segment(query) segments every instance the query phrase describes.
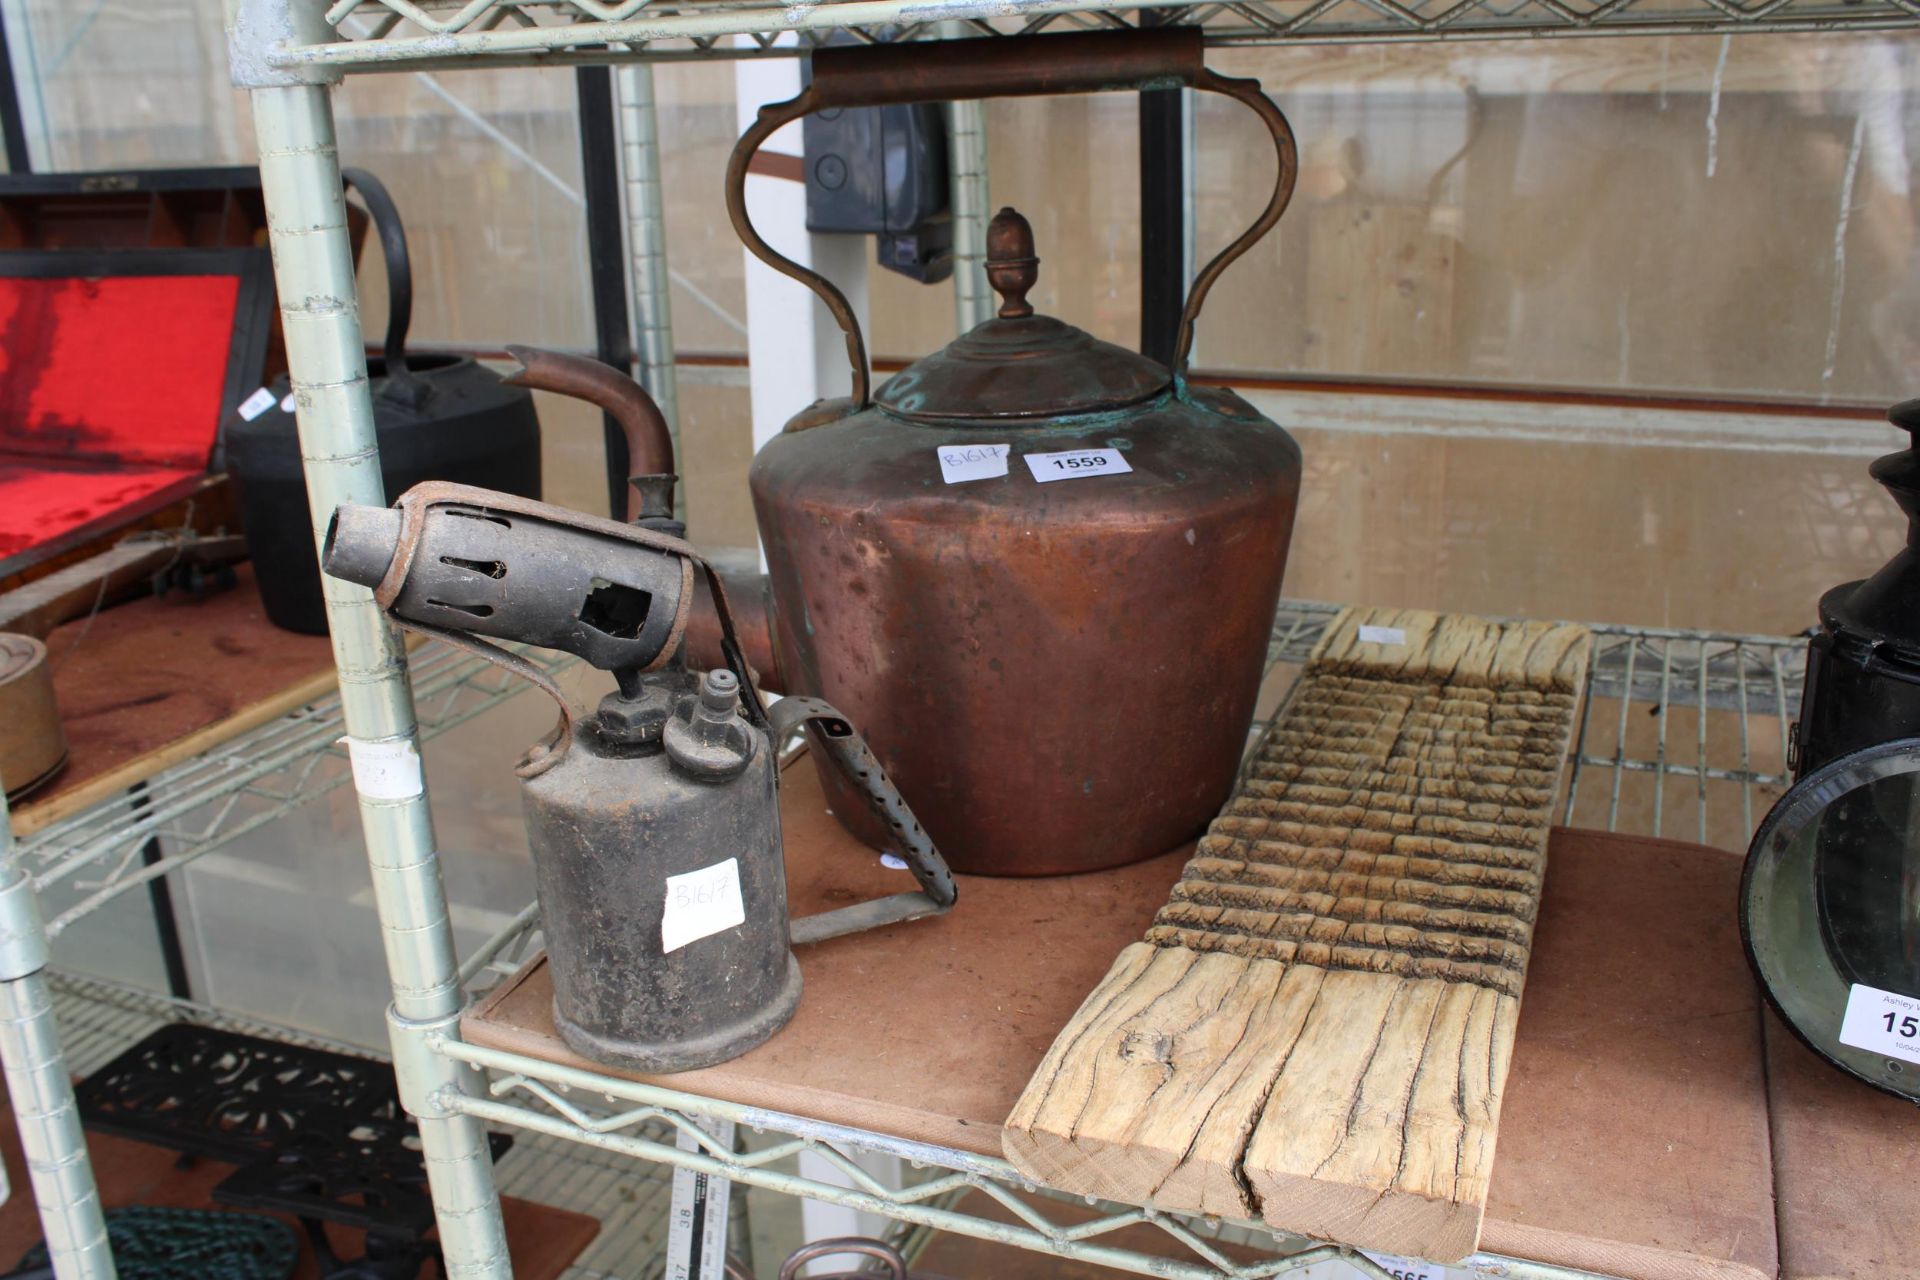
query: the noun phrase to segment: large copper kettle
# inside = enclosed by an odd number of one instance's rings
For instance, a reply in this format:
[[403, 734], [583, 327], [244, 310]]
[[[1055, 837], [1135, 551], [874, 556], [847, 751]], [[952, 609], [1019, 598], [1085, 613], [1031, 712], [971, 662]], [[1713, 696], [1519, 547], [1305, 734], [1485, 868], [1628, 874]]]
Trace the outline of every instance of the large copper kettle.
[[[735, 228], [754, 255], [815, 291], [847, 332], [854, 395], [808, 407], [754, 458], [749, 484], [771, 574], [726, 585], [743, 643], [767, 690], [827, 698], [857, 725], [956, 872], [1013, 875], [1065, 874], [1118, 865], [1158, 854], [1199, 834], [1228, 794], [1241, 757], [1263, 670], [1296, 508], [1301, 454], [1287, 433], [1228, 390], [1189, 386], [1183, 375], [1197, 314], [1216, 277], [1276, 223], [1293, 189], [1297, 158], [1288, 124], [1255, 83], [1208, 72], [1196, 28], [823, 49], [814, 53], [812, 85], [796, 99], [767, 107], [738, 143], [728, 170], [727, 199]], [[829, 281], [775, 253], [747, 220], [743, 184], [753, 152], [777, 129], [811, 111], [892, 103], [1178, 84], [1228, 95], [1250, 106], [1270, 129], [1279, 159], [1273, 193], [1258, 221], [1200, 272], [1183, 310], [1173, 370], [1032, 310], [1025, 300], [1039, 267], [1026, 219], [1004, 210], [990, 227], [988, 277], [1003, 299], [997, 316], [871, 391], [864, 342], [847, 300]], [[666, 431], [642, 393], [615, 394], [609, 369], [563, 379], [560, 358], [531, 352], [528, 383], [594, 397], [627, 421], [636, 474], [672, 470]], [[867, 805], [829, 768], [821, 775], [835, 812], [855, 835], [879, 843]], [[718, 666], [720, 636], [708, 601], [688, 625], [689, 662]], [[1042, 484], [1033, 455], [1113, 451], [1072, 477]], [[999, 445], [1004, 475], [947, 484], [941, 461], [993, 454]]]
[[[1294, 521], [1301, 466], [1296, 442], [1231, 391], [1189, 386], [1182, 377], [1198, 311], [1217, 276], [1276, 223], [1292, 191], [1297, 161], [1288, 124], [1256, 84], [1207, 71], [1198, 29], [1173, 29], [816, 51], [810, 88], [791, 101], [766, 107], [733, 152], [726, 193], [734, 226], [756, 257], [813, 289], [847, 332], [854, 395], [805, 409], [754, 458], [749, 480], [769, 568], [771, 665], [778, 688], [828, 698], [856, 722], [956, 872], [1016, 875], [1064, 874], [1117, 865], [1157, 854], [1198, 835], [1228, 794], [1247, 739]], [[1279, 162], [1271, 199], [1255, 224], [1200, 272], [1184, 308], [1173, 370], [1034, 311], [1023, 299], [1039, 268], [1026, 220], [1005, 210], [990, 228], [988, 277], [1003, 299], [998, 315], [870, 393], [863, 338], [846, 299], [825, 279], [777, 254], [747, 220], [743, 182], [753, 153], [775, 130], [811, 111], [903, 102], [1086, 91], [1176, 83], [1224, 94], [1251, 106], [1271, 131]], [[1027, 456], [1113, 448], [1130, 470], [1039, 483]], [[942, 451], [1010, 445], [1005, 476], [944, 484]], [[866, 807], [829, 768], [821, 773], [835, 812], [857, 835], [877, 840]]]

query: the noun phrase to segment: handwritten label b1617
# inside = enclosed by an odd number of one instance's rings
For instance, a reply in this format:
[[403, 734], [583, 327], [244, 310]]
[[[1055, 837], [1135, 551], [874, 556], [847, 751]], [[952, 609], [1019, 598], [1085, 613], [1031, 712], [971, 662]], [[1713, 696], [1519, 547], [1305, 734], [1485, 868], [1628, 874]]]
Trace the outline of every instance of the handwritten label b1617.
[[946, 444], [936, 450], [945, 484], [953, 484], [976, 480], [1007, 476], [1010, 445], [1004, 443], [992, 444]]
[[743, 924], [745, 919], [737, 857], [690, 872], [667, 877], [665, 881], [665, 902], [662, 921], [662, 952], [670, 953], [693, 942]]

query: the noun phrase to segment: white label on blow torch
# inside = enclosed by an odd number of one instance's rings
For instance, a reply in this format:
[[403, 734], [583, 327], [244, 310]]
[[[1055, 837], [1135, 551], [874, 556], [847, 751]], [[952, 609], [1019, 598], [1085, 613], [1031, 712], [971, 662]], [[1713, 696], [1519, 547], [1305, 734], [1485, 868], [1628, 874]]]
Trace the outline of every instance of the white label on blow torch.
[[420, 756], [412, 739], [389, 741], [364, 741], [348, 737], [341, 740], [347, 744], [356, 788], [361, 795], [372, 799], [399, 800], [420, 796], [425, 790]]
[[665, 884], [665, 902], [662, 920], [662, 952], [670, 953], [693, 942], [743, 924], [745, 920], [737, 857], [691, 872], [667, 877]]

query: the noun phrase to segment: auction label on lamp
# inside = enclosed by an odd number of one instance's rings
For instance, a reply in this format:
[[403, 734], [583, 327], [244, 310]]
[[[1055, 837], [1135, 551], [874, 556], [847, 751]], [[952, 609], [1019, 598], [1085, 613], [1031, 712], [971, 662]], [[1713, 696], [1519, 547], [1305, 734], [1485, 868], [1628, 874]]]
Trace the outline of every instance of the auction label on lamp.
[[693, 942], [743, 924], [745, 920], [737, 857], [695, 871], [667, 877], [665, 903], [662, 921], [662, 953], [670, 953]]
[[1003, 477], [1008, 474], [1009, 443], [993, 444], [959, 444], [943, 446], [936, 450], [945, 484], [953, 484], [982, 479]]
[[1027, 454], [1025, 460], [1036, 481], [1042, 483], [1074, 478], [1129, 473], [1132, 469], [1123, 455], [1115, 447], [1062, 452]]
[[1913, 1063], [1920, 1063], [1920, 999], [1858, 984], [1852, 984], [1838, 1039], [1841, 1044]]

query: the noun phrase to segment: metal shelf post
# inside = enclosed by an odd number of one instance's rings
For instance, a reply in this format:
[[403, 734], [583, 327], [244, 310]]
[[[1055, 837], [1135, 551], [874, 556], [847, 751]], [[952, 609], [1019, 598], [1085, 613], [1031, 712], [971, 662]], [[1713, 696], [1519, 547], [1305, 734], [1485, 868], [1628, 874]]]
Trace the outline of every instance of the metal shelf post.
[[[0, 789], [0, 942], [0, 1060], [50, 1259], [59, 1280], [114, 1280], [116, 1273], [102, 1210], [53, 1013], [47, 981], [48, 941], [31, 877], [21, 865], [14, 848], [4, 791]], [[0, 1203], [11, 1193], [0, 1169]]]
[[[463, 996], [425, 789], [404, 646], [366, 589], [328, 579], [325, 588], [329, 626], [392, 994], [388, 1020], [402, 1102], [417, 1120], [448, 1277], [510, 1277], [511, 1272], [484, 1126], [445, 1104], [472, 1073], [425, 1048], [429, 1037], [457, 1037]], [[384, 504], [383, 492], [328, 85], [264, 73], [251, 83], [263, 190], [310, 505], [318, 542], [338, 503]], [[319, 25], [317, 5], [243, 8], [235, 42], [250, 36], [246, 18], [277, 19], [285, 26]]]

